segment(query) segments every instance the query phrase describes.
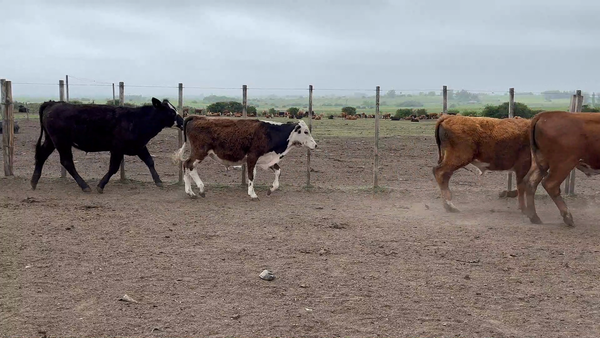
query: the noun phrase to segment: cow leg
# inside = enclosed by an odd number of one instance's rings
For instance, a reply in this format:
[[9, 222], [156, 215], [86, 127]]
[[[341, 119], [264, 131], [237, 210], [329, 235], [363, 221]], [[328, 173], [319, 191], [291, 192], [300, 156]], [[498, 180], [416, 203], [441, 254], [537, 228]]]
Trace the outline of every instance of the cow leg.
[[35, 160], [35, 168], [30, 183], [33, 190], [35, 190], [38, 182], [41, 176], [43, 166], [45, 162], [52, 152], [54, 151], [55, 147], [53, 143], [49, 137], [46, 137], [44, 143], [36, 147]]
[[277, 189], [279, 188], [279, 180], [281, 171], [279, 166], [277, 163], [270, 167], [270, 168], [275, 174], [275, 178], [272, 186], [268, 192], [267, 191], [267, 195], [269, 195]]
[[464, 165], [450, 165], [447, 163], [442, 162], [437, 166], [433, 168], [433, 173], [440, 188], [442, 195], [444, 208], [449, 212], [459, 212], [459, 209], [456, 208], [451, 201], [452, 197], [452, 194], [449, 188], [449, 182], [453, 172], [469, 163], [469, 162], [464, 163]]
[[208, 154], [206, 151], [199, 149], [195, 149], [193, 148], [189, 158], [182, 163], [184, 173], [184, 177], [185, 191], [190, 197], [195, 198], [196, 194], [194, 193], [191, 185], [192, 179], [193, 179], [200, 190], [200, 194], [203, 198], [205, 196], [204, 189], [204, 184], [200, 179], [196, 168]]
[[184, 174], [183, 178], [185, 187], [185, 191], [191, 198], [195, 198], [197, 196], [196, 195], [193, 191], [192, 187], [191, 186], [191, 180], [190, 172], [191, 170], [186, 167], [184, 167]]
[[[198, 163], [195, 162], [193, 166], [195, 167], [189, 172], [189, 176], [193, 179], [197, 186], [200, 191], [200, 195], [201, 197], [205, 197], [205, 187], [202, 181], [199, 176], [198, 172], [197, 171], [197, 167]], [[190, 186], [190, 191], [191, 189], [191, 184]]]
[[565, 224], [569, 226], [574, 226], [574, 222], [571, 214], [564, 200], [561, 196], [560, 185], [568, 176], [571, 170], [575, 167], [576, 163], [563, 162], [549, 170], [549, 174], [541, 181], [544, 188], [550, 196], [558, 208]]
[[163, 182], [161, 181], [159, 176], [155, 169], [154, 162], [146, 146], [144, 146], [137, 155], [147, 166], [155, 183], [158, 187], [163, 187]]
[[547, 172], [547, 168], [540, 168], [535, 159], [533, 157], [531, 167], [524, 179], [526, 186], [525, 190], [526, 200], [526, 206], [522, 213], [528, 216], [531, 222], [535, 224], [542, 224], [541, 220], [537, 214], [535, 207], [535, 195], [538, 186]]
[[91, 190], [89, 186], [82, 178], [78, 173], [75, 168], [74, 164], [73, 159], [72, 149], [70, 145], [64, 146], [57, 147], [58, 151], [60, 155], [60, 161], [62, 165], [66, 170], [75, 180], [80, 187], [84, 192], [90, 192]]
[[109, 180], [119, 169], [124, 156], [123, 153], [111, 152], [111, 155], [109, 165], [109, 170], [104, 176], [99, 183], [97, 187], [97, 192], [102, 193], [105, 186]]
[[[516, 191], [518, 199], [518, 208], [523, 212], [526, 208], [525, 200], [526, 182], [525, 178], [530, 168], [529, 161], [522, 160], [517, 163], [523, 163], [516, 167], [515, 168], [516, 186], [517, 190]], [[512, 195], [507, 193], [507, 197], [512, 197]], [[527, 156], [531, 156], [528, 153]]]
[[248, 182], [248, 193], [253, 200], [258, 200], [258, 197], [255, 192], [254, 187], [254, 182], [256, 174], [256, 165], [257, 159], [253, 157], [248, 156], [247, 160]]

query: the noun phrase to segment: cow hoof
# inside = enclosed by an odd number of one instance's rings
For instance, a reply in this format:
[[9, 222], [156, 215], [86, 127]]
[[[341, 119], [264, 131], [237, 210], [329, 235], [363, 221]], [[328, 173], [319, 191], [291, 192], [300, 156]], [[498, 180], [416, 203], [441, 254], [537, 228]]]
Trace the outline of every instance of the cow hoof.
[[35, 190], [40, 177], [38, 176], [40, 175], [34, 175], [31, 180], [30, 183], [33, 191], [34, 190]]
[[196, 199], [197, 197], [197, 195], [196, 194], [192, 192], [193, 193], [189, 193], [188, 196], [192, 199]]
[[267, 196], [270, 196], [272, 192], [273, 191], [269, 190], [267, 192]]
[[205, 192], [202, 192], [198, 195], [200, 195], [200, 197], [205, 198]]
[[[98, 193], [102, 194], [103, 192], [103, 188], [102, 188], [98, 186], [97, 185], [96, 189]], [[82, 190], [85, 192], [89, 192], [92, 190], [89, 187]]]
[[447, 202], [449, 203], [444, 203], [444, 207], [446, 211], [454, 213], [457, 213], [461, 211], [455, 207], [451, 202]]
[[157, 182], [155, 183], [157, 187], [162, 188], [164, 187], [163, 182]]
[[257, 197], [252, 197], [251, 200], [254, 201], [259, 201], [259, 198]]
[[564, 216], [563, 215], [563, 220], [565, 224], [571, 227], [575, 227], [573, 226], [575, 225], [571, 214], [570, 213]]
[[529, 217], [531, 222], [531, 223], [536, 224], [543, 224], [542, 220], [541, 220], [537, 214], [532, 217]]

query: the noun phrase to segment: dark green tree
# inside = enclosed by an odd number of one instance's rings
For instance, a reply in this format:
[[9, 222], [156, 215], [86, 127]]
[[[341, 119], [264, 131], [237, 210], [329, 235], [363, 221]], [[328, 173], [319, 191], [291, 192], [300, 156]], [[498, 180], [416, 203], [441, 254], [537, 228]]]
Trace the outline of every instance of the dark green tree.
[[299, 108], [295, 107], [291, 107], [287, 109], [287, 111], [291, 116], [296, 117], [300, 114], [298, 114], [299, 112]]
[[[482, 116], [488, 117], [499, 118], [508, 118], [508, 113], [509, 101], [497, 106], [488, 105], [484, 108], [482, 112]], [[514, 116], [517, 116], [525, 118], [532, 118], [535, 114], [528, 106], [522, 103], [516, 102], [514, 109]]]
[[409, 108], [403, 108], [396, 110], [396, 111], [394, 116], [397, 118], [402, 118], [407, 117], [414, 114], [413, 110]]
[[355, 115], [356, 113], [356, 108], [354, 107], [346, 106], [348, 107], [343, 107], [341, 110], [342, 112], [347, 114], [348, 115]]

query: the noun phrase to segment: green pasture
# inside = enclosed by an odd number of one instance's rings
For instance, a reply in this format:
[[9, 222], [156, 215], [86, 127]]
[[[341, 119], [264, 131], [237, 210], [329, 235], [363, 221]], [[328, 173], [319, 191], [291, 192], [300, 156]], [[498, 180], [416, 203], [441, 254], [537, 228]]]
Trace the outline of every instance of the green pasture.
[[[312, 120], [312, 133], [314, 138], [329, 137], [361, 137], [374, 138], [375, 132], [375, 119], [370, 118], [366, 119], [350, 120], [339, 118], [334, 119]], [[426, 135], [430, 136], [434, 135], [435, 120], [424, 120], [420, 122], [380, 120], [380, 137], [407, 136], [422, 136]], [[295, 121], [294, 119], [275, 118], [274, 121], [282, 122]], [[308, 124], [308, 118], [303, 119]]]

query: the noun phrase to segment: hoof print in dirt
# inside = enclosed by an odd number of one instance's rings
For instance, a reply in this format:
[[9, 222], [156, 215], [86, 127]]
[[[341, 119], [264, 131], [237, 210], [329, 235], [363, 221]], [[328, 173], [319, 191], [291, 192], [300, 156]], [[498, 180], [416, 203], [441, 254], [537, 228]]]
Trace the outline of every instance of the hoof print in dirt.
[[268, 270], [264, 270], [260, 273], [259, 277], [264, 280], [269, 281], [271, 281], [275, 279], [275, 277], [271, 271]]

